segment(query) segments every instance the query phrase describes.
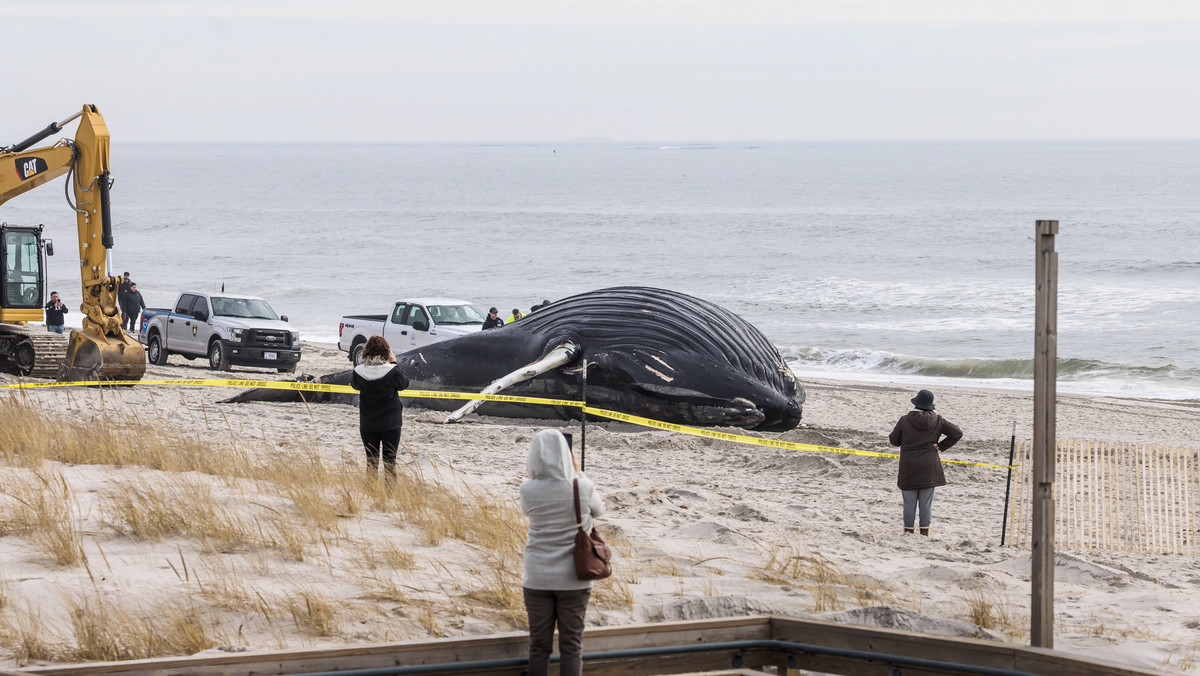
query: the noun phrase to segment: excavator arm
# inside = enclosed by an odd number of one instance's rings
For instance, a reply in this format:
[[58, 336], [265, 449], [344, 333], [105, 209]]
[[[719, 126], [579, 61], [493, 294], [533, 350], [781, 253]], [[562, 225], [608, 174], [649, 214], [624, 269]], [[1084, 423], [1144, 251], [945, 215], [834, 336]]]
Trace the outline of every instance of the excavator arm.
[[[76, 212], [82, 292], [82, 330], [72, 333], [65, 360], [58, 374], [59, 381], [102, 380], [138, 380], [145, 372], [145, 354], [141, 345], [122, 330], [117, 303], [118, 279], [109, 274], [108, 253], [113, 244], [109, 195], [109, 132], [102, 116], [94, 105], [84, 105], [80, 113], [59, 123], [54, 123], [22, 142], [0, 150], [0, 203], [65, 174], [75, 203], [68, 202]], [[76, 118], [80, 119], [74, 141], [62, 140], [46, 148], [30, 149], [33, 145], [54, 134]], [[8, 163], [15, 171], [3, 169]]]

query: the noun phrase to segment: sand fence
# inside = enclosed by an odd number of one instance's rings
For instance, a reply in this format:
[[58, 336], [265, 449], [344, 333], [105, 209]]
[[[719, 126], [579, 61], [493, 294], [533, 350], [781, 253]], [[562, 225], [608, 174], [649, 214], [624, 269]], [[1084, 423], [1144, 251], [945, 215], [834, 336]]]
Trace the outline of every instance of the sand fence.
[[[1144, 553], [1196, 555], [1197, 511], [1200, 506], [1200, 464], [1196, 450], [1178, 447], [1086, 441], [1059, 440], [1056, 449], [1056, 474], [1054, 488], [1056, 546], [1063, 549], [1089, 549]], [[1032, 474], [1031, 445], [1021, 442], [1017, 447], [1008, 522], [1008, 545], [1029, 548], [1031, 537], [1030, 485]]]

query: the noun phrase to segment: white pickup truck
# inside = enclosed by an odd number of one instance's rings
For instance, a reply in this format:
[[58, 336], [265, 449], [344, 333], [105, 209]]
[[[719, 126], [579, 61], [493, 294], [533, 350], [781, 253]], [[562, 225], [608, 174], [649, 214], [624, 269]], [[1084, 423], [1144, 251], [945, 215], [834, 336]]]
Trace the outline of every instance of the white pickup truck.
[[386, 339], [395, 355], [433, 343], [480, 331], [486, 315], [469, 301], [440, 298], [396, 300], [389, 314], [343, 316], [339, 326], [339, 349], [348, 353], [349, 359], [356, 365], [360, 363], [362, 347], [370, 336], [380, 335]]

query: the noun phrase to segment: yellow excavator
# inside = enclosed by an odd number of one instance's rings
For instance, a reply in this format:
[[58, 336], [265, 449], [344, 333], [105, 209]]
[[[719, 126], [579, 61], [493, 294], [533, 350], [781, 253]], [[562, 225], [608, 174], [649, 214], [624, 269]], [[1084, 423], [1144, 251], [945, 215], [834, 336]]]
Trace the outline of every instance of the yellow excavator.
[[[69, 341], [44, 329], [25, 326], [28, 321], [43, 321], [46, 291], [46, 256], [53, 254], [52, 242], [43, 238], [41, 225], [35, 227], [0, 224], [0, 359], [24, 375], [75, 382], [97, 380], [141, 380], [146, 368], [145, 351], [138, 341], [122, 330], [117, 301], [119, 279], [109, 274], [109, 251], [113, 244], [110, 210], [109, 132], [102, 116], [94, 105], [84, 105], [79, 113], [49, 126], [19, 143], [0, 148], [0, 203], [67, 174], [67, 202], [77, 214], [79, 256], [82, 287], [82, 330], [72, 331]], [[32, 148], [78, 118], [79, 122], [74, 140], [62, 139], [48, 147]]]

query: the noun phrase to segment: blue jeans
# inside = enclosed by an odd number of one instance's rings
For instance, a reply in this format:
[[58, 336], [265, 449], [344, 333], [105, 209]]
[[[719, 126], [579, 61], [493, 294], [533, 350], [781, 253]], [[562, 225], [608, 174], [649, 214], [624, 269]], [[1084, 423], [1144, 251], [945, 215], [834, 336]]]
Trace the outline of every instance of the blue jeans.
[[59, 334], [63, 334], [65, 325], [55, 325], [47, 324], [47, 330], [50, 332], [54, 332]]
[[919, 526], [926, 529], [931, 525], [932, 513], [931, 508], [935, 488], [931, 487], [917, 490], [903, 490], [903, 520], [905, 528], [914, 528], [918, 506], [920, 507], [920, 515]]

